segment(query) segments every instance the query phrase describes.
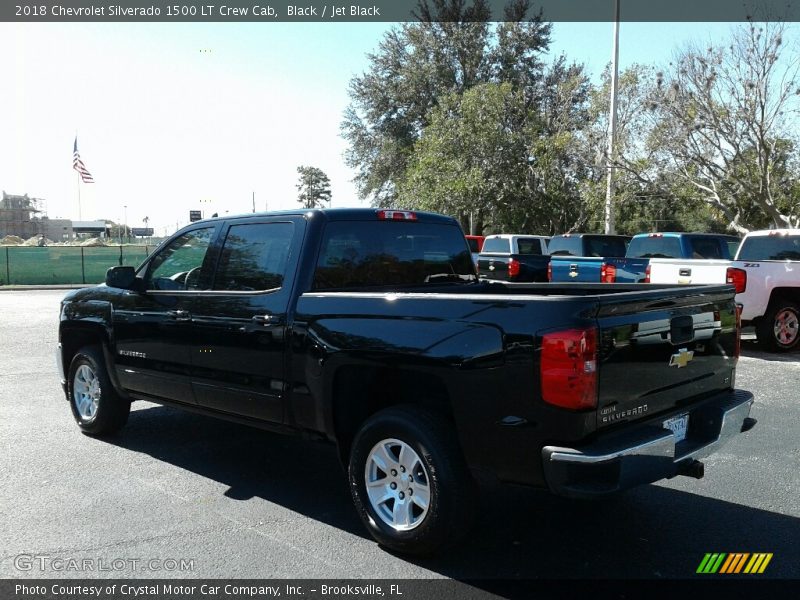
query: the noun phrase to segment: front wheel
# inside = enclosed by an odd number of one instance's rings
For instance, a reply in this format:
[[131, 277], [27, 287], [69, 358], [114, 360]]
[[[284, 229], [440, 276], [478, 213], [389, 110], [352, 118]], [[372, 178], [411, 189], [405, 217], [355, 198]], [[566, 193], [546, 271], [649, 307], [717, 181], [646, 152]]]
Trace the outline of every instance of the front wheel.
[[761, 318], [756, 327], [756, 333], [759, 343], [770, 351], [786, 352], [797, 348], [800, 343], [800, 308], [796, 303], [786, 300], [773, 302], [765, 315]]
[[375, 539], [389, 549], [407, 554], [423, 555], [432, 553], [444, 545], [454, 542], [468, 533], [474, 513], [475, 487], [462, 456], [453, 426], [440, 416], [418, 408], [402, 406], [384, 410], [372, 416], [364, 425], [354, 440], [349, 461], [349, 478], [352, 495], [362, 521]]
[[68, 388], [70, 403], [74, 418], [83, 432], [90, 435], [101, 435], [113, 433], [122, 428], [127, 421], [130, 410], [130, 402], [119, 396], [114, 389], [109, 378], [101, 349], [96, 346], [81, 348], [71, 361], [68, 379]]

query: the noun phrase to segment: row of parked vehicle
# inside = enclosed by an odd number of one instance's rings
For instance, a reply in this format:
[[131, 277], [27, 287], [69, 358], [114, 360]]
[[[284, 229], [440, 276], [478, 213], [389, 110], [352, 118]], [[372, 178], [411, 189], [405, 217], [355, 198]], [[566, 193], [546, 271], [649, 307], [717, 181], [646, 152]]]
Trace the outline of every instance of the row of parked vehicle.
[[743, 324], [754, 326], [760, 344], [772, 351], [788, 351], [800, 347], [800, 228], [750, 232], [743, 238], [720, 234], [671, 232], [639, 234], [632, 236], [575, 233], [553, 236], [517, 235], [467, 236], [479, 276], [486, 279], [516, 282], [696, 284], [732, 284], [735, 288]]

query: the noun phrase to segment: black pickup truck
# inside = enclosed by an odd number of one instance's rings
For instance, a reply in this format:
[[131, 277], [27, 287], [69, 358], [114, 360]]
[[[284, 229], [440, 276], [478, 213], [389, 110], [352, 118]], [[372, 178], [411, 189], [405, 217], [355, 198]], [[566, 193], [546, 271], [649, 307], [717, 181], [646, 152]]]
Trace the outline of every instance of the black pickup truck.
[[739, 329], [733, 290], [730, 286], [669, 286], [626, 284], [524, 284], [478, 281], [467, 243], [456, 220], [438, 215], [388, 210], [344, 209], [269, 213], [201, 221], [176, 232], [139, 267], [110, 268], [105, 285], [70, 292], [61, 303], [58, 358], [65, 393], [80, 429], [91, 435], [111, 434], [126, 424], [132, 400], [154, 401], [271, 430], [314, 437], [335, 443], [348, 475], [354, 501], [367, 530], [382, 544], [400, 552], [427, 554], [468, 531], [478, 482], [498, 481], [541, 487], [566, 496], [593, 497], [676, 475], [703, 476], [702, 458], [755, 423], [749, 416], [753, 395], [733, 388], [739, 348]]

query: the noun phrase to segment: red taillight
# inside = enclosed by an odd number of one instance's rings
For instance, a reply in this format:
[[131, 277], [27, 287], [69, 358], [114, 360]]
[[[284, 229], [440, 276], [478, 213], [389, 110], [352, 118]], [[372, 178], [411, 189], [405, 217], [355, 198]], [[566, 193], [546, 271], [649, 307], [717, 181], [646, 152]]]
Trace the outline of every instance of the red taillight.
[[416, 221], [417, 217], [416, 213], [408, 211], [388, 210], [377, 210], [377, 216], [379, 220], [401, 220]]
[[550, 263], [548, 263], [547, 268], [547, 278], [549, 282], [552, 282], [552, 264]]
[[574, 410], [588, 409], [597, 407], [597, 328], [573, 329], [549, 333], [543, 336], [541, 356], [541, 389], [543, 401], [553, 405]]
[[646, 283], [650, 283], [651, 281], [651, 266], [652, 265], [648, 264], [645, 271], [645, 277], [644, 282]]
[[611, 264], [601, 263], [601, 283], [615, 283], [616, 279], [616, 266]]
[[517, 277], [520, 272], [520, 263], [516, 259], [510, 258], [508, 264], [508, 277], [510, 278]]
[[741, 269], [729, 267], [726, 272], [726, 280], [727, 284], [733, 285], [737, 294], [743, 293], [746, 289], [747, 279], [747, 272]]

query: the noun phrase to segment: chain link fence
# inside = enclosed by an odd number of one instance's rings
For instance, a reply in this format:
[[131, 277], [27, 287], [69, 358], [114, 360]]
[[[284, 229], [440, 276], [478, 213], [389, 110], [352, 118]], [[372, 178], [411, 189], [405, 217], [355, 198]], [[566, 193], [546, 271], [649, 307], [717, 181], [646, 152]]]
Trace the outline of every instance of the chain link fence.
[[155, 249], [156, 245], [122, 245], [99, 247], [49, 246], [45, 247], [7, 246], [0, 247], [0, 285], [92, 284], [103, 283], [106, 272], [109, 267], [127, 265], [136, 267]]

